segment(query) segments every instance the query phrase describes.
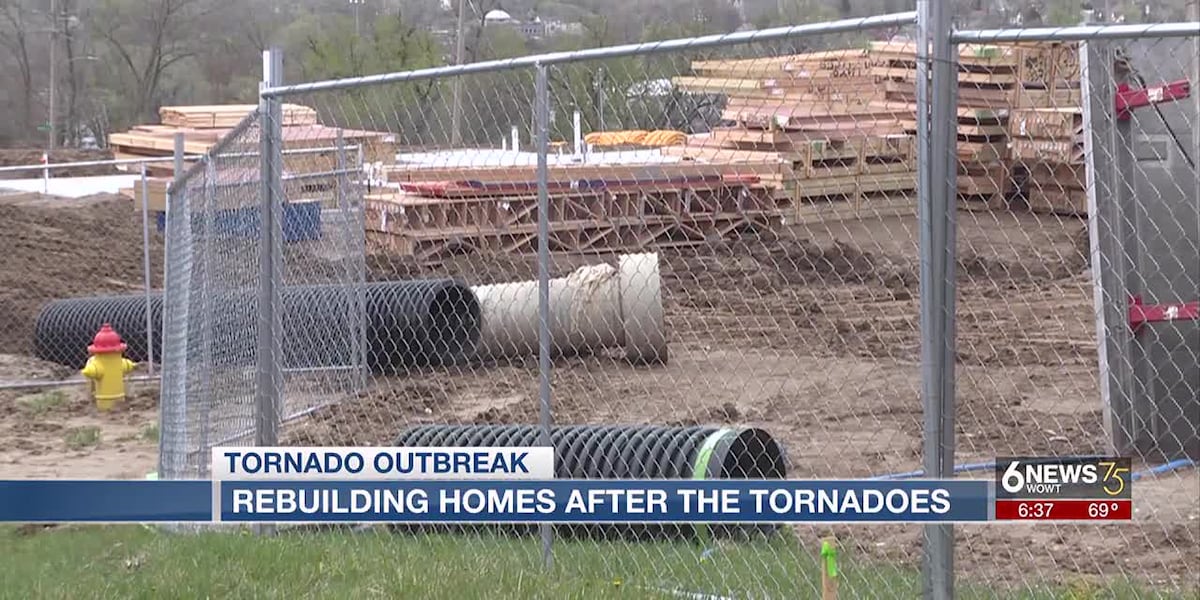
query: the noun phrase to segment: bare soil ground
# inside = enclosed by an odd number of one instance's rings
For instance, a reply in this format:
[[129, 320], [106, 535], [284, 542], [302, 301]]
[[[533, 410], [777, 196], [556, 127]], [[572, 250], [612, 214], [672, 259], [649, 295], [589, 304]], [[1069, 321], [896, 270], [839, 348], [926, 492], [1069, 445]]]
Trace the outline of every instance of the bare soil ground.
[[[918, 468], [921, 438], [916, 225], [911, 217], [826, 224], [661, 254], [671, 358], [665, 367], [633, 367], [613, 355], [564, 358], [555, 364], [553, 403], [557, 423], [725, 423], [765, 427], [785, 445], [792, 477], [869, 476]], [[961, 213], [959, 236], [957, 433], [959, 462], [990, 460], [996, 456], [1101, 453], [1104, 449], [1084, 226], [1079, 221], [1011, 214]], [[958, 527], [960, 576], [1005, 587], [1124, 574], [1170, 587], [1195, 589], [1195, 567], [1200, 557], [1200, 478], [1192, 471], [1135, 484], [1137, 513], [1134, 524], [1101, 526], [1064, 525]], [[37, 305], [59, 295], [120, 291], [140, 281], [140, 236], [132, 207], [97, 201], [81, 207], [7, 206], [0, 200], [0, 218], [35, 228], [14, 248], [0, 250], [6, 261], [0, 272], [0, 314], [16, 315], [1, 333], [7, 351], [20, 353]], [[534, 360], [415, 373], [376, 381], [370, 390], [287, 427], [287, 442], [319, 444], [388, 444], [407, 425], [430, 422], [485, 423], [537, 422], [537, 371]], [[149, 389], [116, 414], [97, 415], [81, 389], [43, 411], [46, 400], [0, 391], [0, 468], [5, 476], [141, 476], [154, 466], [155, 446], [142, 429], [153, 420], [155, 391]], [[453, 275], [473, 285], [534, 277], [530, 259], [464, 257], [433, 269], [374, 256], [369, 267], [374, 278]], [[919, 561], [920, 528], [888, 525], [832, 528], [853, 552], [909, 565]], [[63, 377], [55, 368], [19, 357], [9, 362], [0, 378]], [[75, 429], [98, 426], [102, 442], [81, 450]], [[555, 274], [567, 273], [579, 259], [557, 263]], [[828, 533], [828, 528], [802, 528], [805, 536]], [[127, 240], [109, 250], [111, 239]]]
[[[0, 352], [30, 354], [34, 323], [41, 308], [47, 301], [76, 296], [135, 293], [143, 290], [143, 243], [140, 213], [129, 198], [107, 194], [72, 199], [29, 193], [0, 193], [0, 223], [5, 233], [0, 238], [0, 335]], [[159, 286], [161, 282], [162, 249], [160, 236], [151, 235], [152, 285]]]

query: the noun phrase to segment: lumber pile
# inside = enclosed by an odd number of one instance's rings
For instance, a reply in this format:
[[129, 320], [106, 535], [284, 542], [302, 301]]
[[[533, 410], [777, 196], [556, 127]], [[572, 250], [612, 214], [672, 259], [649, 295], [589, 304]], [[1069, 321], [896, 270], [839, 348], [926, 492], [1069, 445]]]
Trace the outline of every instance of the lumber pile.
[[[552, 250], [581, 253], [627, 251], [707, 243], [752, 228], [770, 227], [778, 223], [782, 212], [771, 186], [763, 184], [762, 177], [778, 176], [779, 164], [704, 165], [679, 163], [655, 165], [586, 165], [556, 166], [549, 168], [549, 242]], [[466, 250], [493, 253], [535, 253], [537, 246], [537, 181], [534, 167], [425, 168], [396, 166], [386, 168], [388, 180], [399, 188], [366, 195], [367, 237], [376, 248], [427, 262]]]
[[[336, 183], [334, 176], [319, 176], [337, 170], [340, 160], [357, 161], [357, 151], [348, 151], [341, 159], [336, 149], [339, 132], [346, 147], [361, 146], [366, 163], [395, 161], [394, 137], [389, 133], [334, 128], [321, 124], [314, 108], [286, 103], [282, 108], [283, 175], [311, 175], [320, 177], [286, 182], [284, 188], [285, 198], [334, 202], [335, 194], [329, 193]], [[159, 108], [161, 124], [138, 125], [125, 132], [111, 134], [108, 139], [115, 158], [126, 159], [169, 157], [173, 155], [175, 134], [182, 133], [184, 138], [184, 153], [190, 157], [205, 155], [256, 109], [254, 105], [222, 105], [218, 106], [172, 106]], [[166, 212], [168, 183], [174, 175], [173, 162], [147, 163], [148, 183], [144, 192], [141, 183], [120, 190], [121, 194], [132, 199], [139, 210], [143, 204], [143, 192], [150, 211], [158, 213]], [[253, 181], [258, 177], [258, 157], [216, 159], [214, 164], [224, 182]], [[254, 137], [247, 137], [245, 143], [235, 142], [229, 152], [259, 152]], [[304, 149], [320, 150], [302, 153], [288, 152]]]
[[[1020, 81], [1019, 54], [1014, 47], [998, 45], [960, 45], [959, 49], [956, 127], [956, 155], [958, 159], [956, 185], [961, 205], [966, 208], [991, 210], [1004, 207], [1016, 190], [1012, 172], [1008, 140], [1009, 105], [1013, 87]], [[872, 44], [872, 49], [884, 64], [873, 71], [883, 80], [887, 98], [892, 101], [909, 103], [915, 110], [908, 130], [915, 131], [916, 45], [911, 42], [884, 42]]]
[[[220, 106], [176, 106], [159, 108], [161, 124], [138, 125], [125, 132], [111, 134], [108, 141], [116, 159], [130, 159], [171, 156], [174, 151], [174, 137], [178, 132], [184, 134], [184, 153], [190, 156], [204, 155], [256, 108], [252, 105], [224, 105]], [[339, 129], [321, 124], [315, 110], [305, 106], [286, 104], [283, 108], [283, 150], [330, 148], [325, 152], [284, 156], [284, 173], [310, 173], [334, 170], [338, 161], [335, 147]], [[341, 133], [346, 146], [362, 145], [366, 162], [393, 162], [395, 153], [394, 135], [383, 132], [342, 129]], [[172, 177], [173, 164], [165, 162], [148, 165], [149, 172], [155, 177]], [[240, 164], [253, 159], [242, 159]]]
[[733, 164], [769, 161], [784, 166], [778, 177], [768, 181], [777, 187], [780, 198], [792, 201], [796, 222], [896, 212], [897, 205], [912, 210], [916, 177], [916, 152], [913, 136], [906, 131], [906, 124], [915, 118], [912, 104], [890, 100], [875, 71], [886, 63], [869, 48], [809, 53], [763, 59], [695, 61], [692, 65], [694, 76], [674, 78], [675, 85], [689, 91], [726, 95], [727, 101], [721, 117], [732, 124], [690, 137], [684, 147], [663, 149], [663, 153], [699, 162]]
[[1084, 135], [1078, 54], [1079, 44], [1060, 43], [1041, 47], [1037, 53], [1030, 49], [1022, 64], [1034, 81], [1023, 82], [1014, 92], [1014, 106], [1010, 120], [1010, 136], [1015, 168], [1023, 182], [1023, 195], [1030, 210], [1040, 213], [1067, 215], [1085, 215], [1087, 211], [1086, 176], [1084, 164], [1083, 139]]
[[[161, 124], [174, 127], [198, 129], [226, 129], [235, 127], [257, 107], [253, 105], [214, 105], [212, 106], [182, 106], [162, 107], [159, 112]], [[285, 103], [282, 107], [283, 125], [288, 126], [317, 124], [317, 112], [309, 107]]]
[[[1067, 173], [1080, 173], [1076, 168], [1058, 169], [1060, 165], [1075, 166], [1082, 160], [1079, 48], [1077, 43], [1024, 43], [988, 45], [962, 45], [958, 58], [958, 191], [966, 207], [992, 210], [1008, 206], [1010, 199], [1022, 194], [1035, 212], [1079, 213], [1084, 183], [1082, 178], [1058, 181], [1050, 177]], [[875, 71], [888, 79], [888, 99], [899, 101], [909, 100], [915, 75], [915, 47], [910, 43], [879, 43], [872, 46], [890, 64]]]

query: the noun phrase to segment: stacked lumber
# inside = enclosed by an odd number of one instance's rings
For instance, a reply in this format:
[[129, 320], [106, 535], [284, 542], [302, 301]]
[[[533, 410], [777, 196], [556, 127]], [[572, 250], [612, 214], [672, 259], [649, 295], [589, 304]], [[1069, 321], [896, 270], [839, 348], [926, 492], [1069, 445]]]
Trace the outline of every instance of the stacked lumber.
[[892, 205], [916, 206], [904, 198], [916, 187], [916, 156], [914, 140], [904, 127], [914, 117], [911, 103], [890, 101], [874, 70], [884, 63], [868, 48], [809, 53], [763, 59], [698, 61], [691, 64], [695, 76], [674, 78], [675, 85], [689, 91], [726, 95], [727, 101], [721, 117], [734, 124], [689, 137], [686, 146], [662, 149], [664, 153], [707, 164], [771, 162], [784, 166], [778, 178], [768, 181], [777, 187], [779, 197], [792, 203], [795, 219], [800, 222], [829, 218], [834, 215], [849, 217], [895, 211]]
[[[958, 191], [968, 208], [996, 209], [1007, 205], [1009, 199], [1023, 192], [1034, 211], [1077, 212], [1084, 180], [1061, 182], [1045, 179], [1053, 173], [1076, 172], [1057, 169], [1057, 165], [1077, 165], [1082, 157], [1078, 43], [1020, 43], [960, 46], [958, 60]], [[910, 43], [877, 43], [872, 46], [888, 63], [875, 71], [888, 79], [888, 100], [909, 100], [915, 76], [915, 46]]]
[[[252, 105], [225, 105], [221, 106], [184, 106], [162, 107], [160, 111], [161, 124], [138, 125], [125, 132], [111, 134], [108, 139], [115, 158], [126, 159], [169, 157], [174, 153], [174, 137], [178, 132], [184, 135], [184, 153], [193, 157], [207, 153], [239, 123], [256, 108]], [[340, 130], [319, 123], [316, 111], [308, 107], [284, 104], [282, 128], [284, 150], [334, 147]], [[341, 134], [346, 145], [362, 145], [366, 162], [393, 162], [395, 153], [393, 135], [382, 132], [341, 129]], [[335, 170], [337, 162], [337, 151], [331, 150], [326, 152], [284, 156], [284, 172], [311, 173]], [[173, 164], [166, 162], [148, 165], [149, 172], [155, 177], [172, 177]]]
[[[233, 128], [257, 107], [253, 105], [215, 105], [213, 106], [180, 106], [162, 107], [159, 112], [161, 123], [168, 126], [184, 128], [205, 129]], [[283, 126], [317, 124], [317, 112], [309, 107], [285, 103], [282, 107]]]
[[[776, 175], [780, 165], [747, 163], [734, 166], [686, 164], [638, 165], [587, 165], [557, 166], [549, 168], [549, 242], [553, 250], [582, 253], [624, 252], [655, 248], [701, 244], [752, 228], [770, 227], [778, 223], [781, 212], [771, 187], [763, 184], [761, 178]], [[538, 195], [536, 173], [534, 167], [422, 168], [395, 166], [386, 168], [387, 180], [398, 184], [399, 189], [366, 195], [366, 225], [370, 244], [382, 250], [430, 263], [464, 250], [494, 253], [532, 254], [537, 248]]]
[[633, 148], [649, 148], [680, 145], [686, 141], [686, 135], [680, 131], [662, 130], [647, 131], [641, 130], [624, 130], [622, 131], [601, 131], [588, 133], [584, 136], [584, 140], [589, 146], [608, 149], [624, 147]]
[[1059, 43], [1028, 49], [1021, 65], [1028, 74], [1020, 87], [1014, 92], [1014, 106], [1010, 120], [1011, 146], [1016, 168], [1024, 182], [1023, 194], [1030, 209], [1034, 212], [1067, 215], [1083, 215], [1087, 214], [1086, 175], [1084, 166], [1082, 101], [1080, 88], [1079, 47], [1077, 43]]
[[[1008, 142], [1008, 126], [1012, 90], [1021, 80], [1020, 61], [1021, 53], [1013, 46], [968, 44], [959, 46], [957, 81], [956, 152], [958, 160], [956, 184], [961, 204], [964, 208], [991, 210], [1002, 208], [1016, 191]], [[909, 130], [915, 131], [916, 45], [912, 42], [881, 42], [872, 44], [872, 51], [879, 56], [882, 64], [873, 71], [883, 79], [889, 101], [910, 103], [914, 110]]]

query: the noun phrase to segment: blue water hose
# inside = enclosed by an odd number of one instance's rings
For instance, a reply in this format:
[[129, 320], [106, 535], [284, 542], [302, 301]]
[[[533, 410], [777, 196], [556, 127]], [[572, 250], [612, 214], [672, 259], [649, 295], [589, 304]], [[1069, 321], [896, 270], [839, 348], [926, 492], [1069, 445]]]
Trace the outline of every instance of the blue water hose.
[[[1137, 480], [1147, 476], [1159, 475], [1179, 469], [1198, 466], [1197, 462], [1188, 458], [1183, 458], [1172, 461], [1134, 473], [1132, 479]], [[960, 473], [995, 469], [997, 464], [993, 461], [988, 462], [972, 463], [957, 465], [953, 468], [953, 473]], [[924, 476], [924, 470], [916, 470], [907, 472], [872, 477], [870, 480], [896, 480], [916, 478]]]

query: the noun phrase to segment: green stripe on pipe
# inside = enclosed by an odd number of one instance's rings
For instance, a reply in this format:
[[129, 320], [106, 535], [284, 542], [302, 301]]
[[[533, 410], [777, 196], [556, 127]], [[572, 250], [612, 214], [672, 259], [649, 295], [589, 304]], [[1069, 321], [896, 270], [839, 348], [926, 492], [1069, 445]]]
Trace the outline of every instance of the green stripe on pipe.
[[[710, 460], [718, 445], [726, 436], [737, 433], [733, 429], [723, 428], [714, 432], [707, 437], [699, 450], [693, 469], [691, 479], [696, 480], [707, 479]], [[697, 535], [706, 545], [710, 540], [709, 529], [707, 524], [699, 523], [694, 525]]]

